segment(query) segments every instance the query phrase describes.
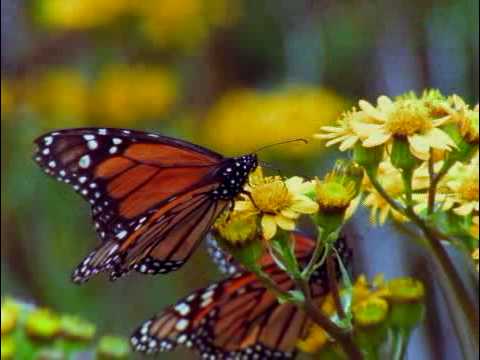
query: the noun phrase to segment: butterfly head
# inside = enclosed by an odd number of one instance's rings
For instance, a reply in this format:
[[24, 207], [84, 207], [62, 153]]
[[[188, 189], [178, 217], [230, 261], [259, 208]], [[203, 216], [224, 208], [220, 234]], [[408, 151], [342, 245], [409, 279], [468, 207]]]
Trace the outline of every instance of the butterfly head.
[[221, 179], [220, 184], [217, 189], [212, 192], [215, 199], [231, 200], [237, 196], [242, 191], [244, 186], [248, 179], [249, 175], [258, 165], [257, 154], [248, 154], [239, 157], [228, 159], [222, 167], [219, 172]]

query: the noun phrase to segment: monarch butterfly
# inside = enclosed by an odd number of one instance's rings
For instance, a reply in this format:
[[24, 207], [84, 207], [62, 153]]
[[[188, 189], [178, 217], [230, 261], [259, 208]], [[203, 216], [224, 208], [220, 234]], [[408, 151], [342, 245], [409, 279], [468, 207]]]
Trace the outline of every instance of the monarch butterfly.
[[33, 158], [46, 173], [71, 186], [91, 204], [93, 219], [101, 244], [82, 261], [72, 274], [72, 280], [80, 284], [99, 272], [109, 271], [111, 281], [133, 270], [148, 274], [166, 273], [176, 270], [186, 262], [219, 215], [231, 205], [234, 198], [241, 192], [249, 174], [258, 166], [257, 157], [254, 153], [230, 159], [208, 149], [187, 142], [157, 134], [124, 129], [104, 128], [80, 128], [51, 132], [36, 139], [37, 149]]
[[[295, 346], [298, 339], [304, 335], [309, 326], [309, 321], [305, 313], [294, 305], [286, 303], [280, 304], [274, 294], [267, 290], [252, 272], [241, 271], [224, 280], [194, 292], [140, 326], [131, 337], [131, 343], [134, 349], [141, 352], [150, 353], [173, 350], [179, 344], [196, 350], [204, 359], [292, 359], [295, 355]], [[286, 291], [294, 289], [294, 283], [287, 274], [275, 264], [271, 256], [267, 254], [261, 260], [262, 270], [271, 277], [282, 290]], [[321, 267], [314, 274], [310, 285], [315, 302], [320, 303], [330, 289], [325, 267]], [[315, 240], [299, 233], [292, 233], [296, 255], [301, 263], [306, 263], [312, 254], [315, 244]], [[337, 250], [343, 262], [348, 262], [351, 254], [344, 240], [340, 239], [337, 243]], [[230, 259], [223, 257], [221, 250], [212, 249], [217, 261], [224, 265]]]

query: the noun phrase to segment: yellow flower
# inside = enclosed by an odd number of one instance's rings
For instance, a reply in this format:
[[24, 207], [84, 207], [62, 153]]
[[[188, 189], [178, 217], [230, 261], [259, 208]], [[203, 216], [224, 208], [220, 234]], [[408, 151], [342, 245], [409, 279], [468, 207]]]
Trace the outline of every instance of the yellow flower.
[[317, 203], [304, 194], [313, 192], [313, 182], [305, 182], [301, 177], [294, 177], [284, 180], [279, 177], [263, 177], [260, 169], [254, 173], [253, 177], [254, 183], [250, 184], [246, 189], [250, 193], [249, 197], [245, 195], [243, 200], [235, 202], [235, 210], [237, 211], [260, 215], [263, 235], [266, 240], [273, 238], [277, 230], [277, 226], [288, 231], [294, 230], [296, 221], [301, 214], [310, 214], [315, 213], [318, 209]]
[[255, 239], [258, 232], [257, 225], [257, 218], [256, 214], [252, 214], [245, 212], [234, 211], [230, 213], [227, 212], [216, 221], [214, 228], [223, 240], [233, 245], [241, 245], [251, 240]]
[[389, 98], [385, 96], [381, 96], [376, 107], [366, 101], [362, 100], [358, 103], [360, 107], [370, 119], [377, 123], [361, 123], [357, 128], [361, 138], [365, 138], [362, 142], [363, 146], [368, 147], [373, 147], [385, 144], [390, 144], [394, 138], [404, 138], [408, 140], [412, 154], [418, 158], [426, 161], [430, 155], [430, 149], [446, 150], [450, 150], [456, 146], [453, 140], [439, 127], [448, 121], [450, 117], [446, 116], [441, 118], [433, 118], [429, 109], [421, 99], [402, 99], [394, 102]]
[[82, 30], [89, 29], [110, 23], [115, 20], [120, 16], [126, 14], [129, 9], [131, 4], [130, 0], [44, 0], [40, 2], [37, 16], [42, 23], [48, 27], [69, 30]]
[[[316, 324], [312, 323], [309, 328], [305, 338], [299, 339], [297, 343], [297, 347], [303, 352], [308, 353], [316, 353], [325, 347], [328, 343], [332, 341], [327, 332], [320, 327]], [[330, 316], [334, 314], [336, 310], [332, 294], [328, 294], [323, 301], [321, 307], [321, 311], [325, 314]]]
[[479, 104], [473, 110], [466, 104], [462, 98], [456, 95], [454, 95], [448, 99], [448, 104], [444, 108], [449, 114], [453, 122], [457, 124], [461, 134], [469, 142], [478, 144], [479, 140]]
[[131, 66], [119, 64], [115, 65], [111, 65], [103, 70], [95, 90], [97, 105], [95, 108], [97, 116], [104, 119], [110, 120], [121, 126], [124, 126], [131, 122], [147, 118], [159, 117], [165, 114], [172, 108], [177, 96], [177, 86], [175, 77], [167, 69], [156, 66]]
[[[371, 209], [371, 215], [370, 220], [373, 224], [378, 223], [383, 225], [390, 214], [395, 220], [402, 222], [407, 220], [405, 217], [392, 208], [388, 202], [374, 189], [369, 180], [366, 176], [363, 188], [368, 194], [362, 203]], [[389, 161], [383, 161], [379, 166], [377, 177], [379, 182], [390, 196], [398, 201], [403, 194], [404, 188], [402, 178], [400, 171], [393, 166]]]
[[50, 127], [56, 127], [65, 126], [67, 121], [77, 126], [86, 122], [89, 109], [90, 94], [88, 82], [83, 74], [73, 69], [63, 68], [58, 68], [44, 72], [37, 77], [21, 84], [23, 91], [24, 99], [33, 111], [39, 115], [46, 121], [53, 122]]
[[358, 194], [359, 186], [356, 185], [362, 182], [363, 172], [360, 172], [361, 176], [347, 174], [347, 168], [340, 166], [338, 166], [331, 172], [327, 174], [323, 180], [316, 179], [316, 199], [319, 206], [320, 210], [329, 213], [340, 213], [344, 214], [347, 209]]
[[235, 23], [241, 14], [240, 5], [239, 0], [184, 0], [180, 1], [174, 0], [164, 0], [160, 1], [152, 0], [142, 0], [135, 5], [137, 13], [142, 17], [141, 28], [147, 38], [151, 40], [156, 46], [165, 47], [173, 46], [178, 48], [189, 49], [194, 48], [205, 41], [214, 27], [225, 27]]
[[[295, 138], [308, 138], [323, 125], [330, 124], [341, 112], [345, 105], [344, 100], [332, 92], [321, 88], [298, 87], [272, 92], [261, 92], [247, 89], [232, 91], [221, 98], [211, 109], [207, 114], [204, 129], [205, 142], [212, 144], [226, 152], [235, 153], [249, 152], [261, 146]], [[276, 147], [275, 150], [289, 156], [295, 156], [318, 153], [322, 148], [319, 143], [306, 145], [293, 144]]]
[[480, 236], [479, 221], [479, 216], [477, 215], [473, 217], [472, 221], [471, 234], [474, 238], [478, 240]]
[[7, 82], [2, 80], [1, 83], [1, 108], [2, 120], [4, 116], [12, 111], [14, 100], [13, 94], [10, 87], [7, 83]]
[[479, 211], [479, 168], [478, 155], [468, 164], [456, 163], [452, 169], [449, 172], [445, 180], [445, 184], [449, 191], [448, 195], [455, 206], [454, 208], [454, 212], [462, 216], [466, 216]]
[[337, 123], [337, 126], [325, 126], [321, 127], [321, 133], [313, 135], [315, 138], [328, 140], [326, 144], [326, 147], [340, 143], [339, 150], [343, 151], [351, 149], [361, 140], [358, 132], [357, 134], [356, 128], [360, 123], [366, 121], [364, 112], [355, 110], [355, 108], [350, 111], [344, 113]]

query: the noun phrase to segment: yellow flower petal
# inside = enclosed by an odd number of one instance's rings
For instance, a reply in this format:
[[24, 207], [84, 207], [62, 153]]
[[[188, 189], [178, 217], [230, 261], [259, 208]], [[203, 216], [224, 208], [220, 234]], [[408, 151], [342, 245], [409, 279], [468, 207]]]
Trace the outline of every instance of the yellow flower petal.
[[298, 213], [306, 214], [310, 214], [314, 213], [318, 211], [318, 205], [317, 203], [306, 196], [300, 195], [301, 196], [296, 196], [293, 200], [292, 204], [290, 207], [290, 209]]
[[268, 240], [273, 238], [275, 236], [277, 229], [277, 224], [273, 215], [266, 214], [262, 216], [261, 222], [262, 230], [264, 238]]
[[363, 141], [363, 146], [368, 147], [373, 147], [378, 146], [385, 143], [391, 138], [391, 134], [383, 131], [379, 131], [377, 132], [371, 133], [368, 138]]
[[449, 150], [450, 148], [454, 148], [457, 146], [456, 145], [452, 139], [445, 132], [438, 128], [432, 128], [429, 132], [424, 135], [428, 140], [426, 140], [430, 143], [430, 147], [442, 150]]
[[255, 207], [251, 201], [236, 201], [235, 204], [234, 211], [241, 212], [257, 212], [256, 208]]
[[283, 209], [281, 212], [282, 215], [286, 217], [291, 219], [295, 219], [299, 217], [299, 214], [291, 209]]
[[387, 119], [385, 115], [374, 107], [373, 105], [368, 102], [364, 100], [360, 100], [359, 102], [359, 106], [366, 114], [366, 115], [371, 117], [377, 120], [384, 121], [388, 120]]
[[357, 136], [349, 136], [342, 142], [339, 148], [340, 151], [345, 151], [349, 149], [353, 148], [353, 147], [359, 139]]
[[409, 137], [408, 136], [408, 140], [410, 145], [410, 149], [413, 155], [422, 160], [428, 160], [430, 155], [430, 146], [427, 140], [424, 136], [417, 134], [414, 135]]
[[384, 95], [382, 95], [377, 100], [379, 108], [383, 111], [384, 111], [388, 112], [393, 110], [394, 104], [392, 100], [388, 97]]
[[475, 203], [471, 202], [467, 202], [469, 203], [465, 203], [460, 206], [455, 208], [454, 211], [457, 214], [461, 216], [466, 216], [472, 213], [475, 208]]
[[275, 218], [275, 220], [278, 226], [283, 229], [289, 231], [293, 231], [295, 228], [295, 221], [281, 215], [276, 215]]

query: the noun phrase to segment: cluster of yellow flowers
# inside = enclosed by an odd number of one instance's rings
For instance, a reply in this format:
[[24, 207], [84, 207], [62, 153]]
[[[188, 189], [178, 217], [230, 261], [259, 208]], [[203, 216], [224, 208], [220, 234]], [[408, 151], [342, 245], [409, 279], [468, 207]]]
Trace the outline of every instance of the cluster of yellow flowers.
[[411, 153], [420, 160], [429, 160], [432, 151], [447, 152], [458, 146], [445, 129], [446, 124], [456, 124], [467, 141], [473, 143], [478, 143], [479, 136], [478, 123], [478, 104], [473, 110], [457, 96], [446, 98], [436, 91], [426, 91], [420, 99], [411, 93], [395, 100], [385, 96], [378, 97], [377, 107], [362, 99], [359, 103], [359, 109], [355, 108], [342, 116], [338, 122], [338, 126], [328, 126], [322, 128], [322, 133], [318, 134], [318, 138], [328, 140], [327, 146], [340, 143], [340, 150], [344, 151], [353, 148], [358, 143], [367, 148], [372, 148], [383, 145], [391, 147], [395, 139], [404, 139], [408, 142]]
[[400, 204], [403, 209], [411, 209], [421, 217], [432, 216], [438, 212], [448, 213], [458, 217], [457, 224], [471, 226], [467, 231], [474, 241], [467, 247], [476, 249], [472, 255], [478, 257], [479, 221], [479, 106], [472, 107], [467, 104], [457, 95], [446, 97], [436, 90], [427, 91], [420, 97], [410, 93], [393, 100], [382, 95], [375, 106], [363, 100], [359, 102], [358, 107], [344, 114], [338, 121], [337, 126], [324, 126], [316, 137], [327, 140], [327, 146], [338, 144], [341, 151], [353, 150], [355, 160], [366, 169], [367, 175], [364, 179], [362, 190], [366, 195], [363, 204], [371, 208], [371, 221], [383, 224], [390, 214], [396, 221], [407, 221], [409, 217], [402, 213], [394, 203]]
[[[384, 280], [383, 275], [377, 275], [370, 283], [365, 276], [361, 274], [353, 285], [351, 303], [352, 317], [356, 327], [356, 337], [358, 342], [366, 340], [372, 345], [384, 341], [385, 337], [381, 332], [394, 329], [399, 326], [406, 328], [413, 327], [423, 315], [423, 300], [426, 292], [422, 283], [412, 278], [396, 278], [388, 281]], [[298, 342], [297, 346], [301, 351], [309, 353], [319, 353], [335, 345], [326, 331], [314, 323], [310, 328], [306, 337]], [[333, 297], [330, 293], [323, 301], [321, 308], [324, 314], [332, 316], [337, 312]], [[402, 315], [404, 319], [398, 319], [397, 315]], [[377, 336], [373, 336], [375, 329], [380, 330], [376, 332]]]
[[[70, 120], [72, 125], [78, 126], [94, 119], [102, 119], [102, 122], [112, 122], [119, 126], [123, 126], [136, 120], [159, 117], [167, 113], [175, 103], [177, 96], [177, 81], [174, 75], [169, 70], [159, 66], [131, 66], [114, 64], [103, 67], [97, 80], [90, 80], [87, 74], [68, 68], [60, 68], [48, 70], [27, 81], [18, 81], [13, 92], [14, 100], [11, 94], [5, 101], [10, 108], [13, 100], [16, 107], [29, 110], [52, 122], [51, 126], [65, 126]], [[2, 88], [2, 98], [4, 92]]]
[[[429, 162], [436, 172], [440, 170], [449, 156], [453, 156], [467, 147], [468, 155], [456, 162], [441, 179], [438, 185], [438, 200], [444, 210], [451, 209], [460, 216], [474, 215], [478, 219], [479, 200], [478, 177], [479, 107], [471, 108], [457, 96], [446, 98], [436, 91], [429, 91], [419, 98], [413, 95], [403, 96], [394, 101], [385, 96], [380, 97], [376, 107], [365, 101], [359, 101], [359, 110], [355, 109], [343, 115], [336, 126], [327, 126], [315, 137], [328, 140], [327, 145], [339, 144], [342, 151], [362, 147], [376, 150], [382, 146], [383, 158], [378, 167], [377, 178], [390, 197], [400, 201], [404, 198], [405, 191], [402, 179], [402, 169], [392, 163], [392, 149], [397, 142], [406, 142], [411, 155], [416, 159], [412, 180], [416, 210], [420, 211], [425, 209], [427, 198], [425, 192], [430, 185]], [[372, 208], [372, 220], [376, 220], [379, 211], [379, 219], [382, 224], [390, 213], [398, 220], [406, 220], [403, 216], [391, 208], [389, 203], [372, 188], [370, 179], [366, 178], [363, 189], [368, 193], [365, 204]], [[409, 157], [404, 152], [403, 157]]]
[[42, 24], [51, 29], [70, 30], [87, 30], [99, 28], [114, 24], [123, 26], [129, 22], [121, 23], [122, 19], [138, 21], [141, 32], [155, 44], [162, 47], [169, 46], [184, 48], [192, 48], [203, 42], [214, 27], [224, 27], [235, 23], [241, 14], [239, 1], [215, 0], [164, 0], [160, 1], [150, 0], [139, 1], [129, 0], [39, 0], [36, 8], [39, 12], [38, 19]]
[[262, 168], [258, 167], [249, 177], [249, 184], [245, 187], [246, 192], [235, 203], [234, 211], [227, 217], [220, 218], [215, 226], [222, 239], [234, 244], [240, 244], [253, 239], [261, 232], [263, 239], [270, 240], [276, 235], [278, 228], [288, 231], [294, 231], [300, 217], [305, 214], [312, 215], [319, 212], [330, 213], [338, 213], [342, 219], [351, 215], [353, 211], [353, 201], [358, 195], [358, 187], [355, 182], [361, 182], [361, 177], [348, 176], [337, 169], [327, 175], [324, 179], [306, 180], [297, 176], [286, 179], [276, 176], [264, 176]]
[[[205, 132], [204, 136], [206, 141], [227, 152], [249, 152], [263, 144], [271, 144], [282, 139], [291, 139], [295, 137], [310, 138], [312, 133], [320, 126], [331, 123], [339, 115], [346, 104], [343, 99], [331, 91], [319, 88], [309, 87], [296, 87], [274, 92], [262, 92], [246, 89], [233, 91], [223, 96], [206, 116]], [[277, 149], [287, 151], [289, 155], [305, 155], [320, 151], [322, 147], [313, 145], [303, 146], [292, 145]]]

